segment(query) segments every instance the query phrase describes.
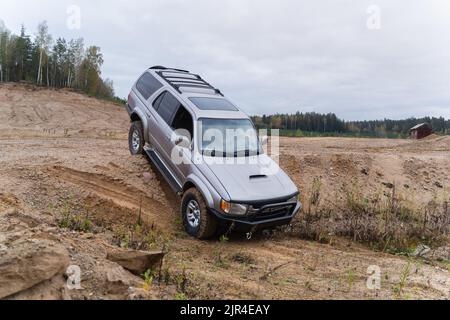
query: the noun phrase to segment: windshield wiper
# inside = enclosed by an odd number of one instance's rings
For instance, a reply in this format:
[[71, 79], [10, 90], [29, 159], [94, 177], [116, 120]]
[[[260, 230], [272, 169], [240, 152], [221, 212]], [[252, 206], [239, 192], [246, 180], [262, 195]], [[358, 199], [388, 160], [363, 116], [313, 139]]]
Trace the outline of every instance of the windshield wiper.
[[236, 151], [234, 152], [234, 156], [235, 158], [239, 156], [245, 155], [245, 157], [249, 157], [251, 155], [260, 155], [260, 153], [259, 151], [247, 150], [243, 150], [239, 151]]
[[212, 149], [214, 150], [203, 150], [202, 152], [203, 156], [207, 156], [214, 157], [216, 156], [216, 149]]

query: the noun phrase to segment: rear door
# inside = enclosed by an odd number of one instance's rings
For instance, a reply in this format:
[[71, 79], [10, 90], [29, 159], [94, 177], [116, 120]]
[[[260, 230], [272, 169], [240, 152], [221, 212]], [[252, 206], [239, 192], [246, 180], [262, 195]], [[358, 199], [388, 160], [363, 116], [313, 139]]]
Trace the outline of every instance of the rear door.
[[160, 155], [162, 152], [164, 137], [164, 125], [163, 127], [164, 122], [161, 118], [158, 113], [158, 109], [161, 103], [165, 96], [166, 92], [163, 92], [158, 96], [150, 106], [151, 110], [149, 110], [148, 116], [149, 136], [151, 144]]

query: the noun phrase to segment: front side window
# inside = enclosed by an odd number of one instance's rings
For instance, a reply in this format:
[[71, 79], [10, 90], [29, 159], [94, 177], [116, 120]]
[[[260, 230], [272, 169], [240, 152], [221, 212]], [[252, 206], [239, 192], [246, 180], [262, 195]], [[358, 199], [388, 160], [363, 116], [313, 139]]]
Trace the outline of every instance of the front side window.
[[153, 108], [157, 111], [158, 111], [160, 105], [166, 93], [167, 92], [163, 92], [154, 102], [153, 104]]
[[172, 129], [182, 134], [187, 136], [190, 141], [193, 137], [193, 120], [191, 115], [182, 105], [178, 110], [174, 117], [171, 125]]
[[215, 157], [246, 157], [254, 155], [258, 155], [262, 153], [262, 149], [260, 145], [256, 129], [251, 121], [247, 119], [200, 119], [199, 126], [201, 129], [201, 152], [205, 155]]
[[166, 92], [159, 105], [157, 112], [168, 125], [171, 126], [173, 117], [175, 113], [181, 105], [179, 101], [170, 93]]

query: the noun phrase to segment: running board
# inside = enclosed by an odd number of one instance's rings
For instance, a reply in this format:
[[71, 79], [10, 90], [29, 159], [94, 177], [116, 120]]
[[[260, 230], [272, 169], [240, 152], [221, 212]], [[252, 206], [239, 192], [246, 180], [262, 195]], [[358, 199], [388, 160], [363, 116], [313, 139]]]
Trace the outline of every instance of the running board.
[[143, 148], [145, 152], [152, 162], [157, 168], [173, 190], [177, 193], [181, 192], [182, 191], [182, 187], [181, 185], [174, 176], [172, 172], [170, 170], [160, 158], [156, 152], [152, 149]]

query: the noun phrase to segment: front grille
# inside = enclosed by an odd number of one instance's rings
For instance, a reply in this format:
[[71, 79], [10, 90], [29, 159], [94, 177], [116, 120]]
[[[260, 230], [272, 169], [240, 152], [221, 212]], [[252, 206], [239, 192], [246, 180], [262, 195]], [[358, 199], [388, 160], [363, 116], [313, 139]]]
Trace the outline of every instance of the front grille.
[[252, 205], [249, 210], [250, 217], [254, 220], [262, 220], [280, 218], [287, 216], [291, 214], [295, 208], [295, 205], [283, 202], [278, 205], [276, 204], [265, 203], [264, 205]]
[[284, 214], [288, 214], [292, 208], [292, 206], [282, 206], [280, 207], [273, 207], [262, 210], [261, 210], [260, 214], [265, 215], [269, 215]]
[[262, 201], [252, 202], [250, 203], [252, 208], [260, 210], [258, 209], [260, 209], [266, 206], [274, 205], [278, 204], [282, 205], [284, 204], [292, 198], [292, 196], [283, 198], [279, 199], [275, 200], [277, 201], [271, 200]]

